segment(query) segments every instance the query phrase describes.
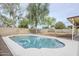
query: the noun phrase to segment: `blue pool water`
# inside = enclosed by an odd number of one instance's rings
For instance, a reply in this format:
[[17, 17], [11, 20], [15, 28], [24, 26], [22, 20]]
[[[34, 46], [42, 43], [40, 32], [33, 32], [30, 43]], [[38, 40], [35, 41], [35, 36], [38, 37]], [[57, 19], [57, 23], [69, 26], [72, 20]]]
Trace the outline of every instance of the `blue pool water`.
[[61, 42], [56, 39], [47, 38], [43, 37], [35, 36], [14, 36], [9, 38], [11, 38], [11, 39], [20, 45], [24, 48], [60, 48], [65, 46], [65, 44]]

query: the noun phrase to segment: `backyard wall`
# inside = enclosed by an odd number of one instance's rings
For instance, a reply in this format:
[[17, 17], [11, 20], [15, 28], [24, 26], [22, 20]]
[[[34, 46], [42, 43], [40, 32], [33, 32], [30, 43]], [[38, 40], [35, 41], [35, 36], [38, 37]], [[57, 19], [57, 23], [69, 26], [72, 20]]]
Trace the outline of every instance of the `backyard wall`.
[[8, 35], [21, 34], [25, 34], [29, 33], [29, 30], [25, 28], [0, 28], [0, 35], [4, 36]]
[[[30, 33], [29, 29], [25, 28], [0, 28], [0, 35], [4, 36], [17, 34], [25, 34]], [[38, 33], [43, 34], [50, 35], [51, 33], [54, 37], [56, 34], [56, 37], [58, 33], [60, 36], [60, 34], [64, 35], [62, 34], [66, 34], [70, 33], [71, 35], [72, 31], [71, 29], [54, 29], [56, 30], [50, 29], [52, 30], [48, 29], [41, 29], [40, 32], [37, 33], [40, 34]]]
[[42, 32], [40, 33], [47, 33], [49, 32], [56, 33], [54, 32], [59, 33], [72, 33], [72, 29], [54, 29], [56, 30], [50, 29], [44, 29], [40, 31]]
[[51, 29], [51, 30], [48, 29], [44, 30], [46, 29], [42, 30], [40, 34], [43, 35], [41, 34], [46, 35], [53, 36], [66, 38], [72, 39], [72, 29], [54, 29], [56, 30]]

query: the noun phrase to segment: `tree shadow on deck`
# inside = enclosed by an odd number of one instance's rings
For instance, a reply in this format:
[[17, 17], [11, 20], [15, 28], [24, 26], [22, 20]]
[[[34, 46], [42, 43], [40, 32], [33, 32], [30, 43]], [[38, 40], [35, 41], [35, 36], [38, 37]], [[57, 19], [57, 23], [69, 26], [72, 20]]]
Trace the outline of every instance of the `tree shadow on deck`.
[[0, 37], [0, 56], [12, 56], [12, 53], [11, 52], [3, 40], [1, 34]]
[[79, 41], [79, 34], [75, 36], [74, 39], [74, 40]]

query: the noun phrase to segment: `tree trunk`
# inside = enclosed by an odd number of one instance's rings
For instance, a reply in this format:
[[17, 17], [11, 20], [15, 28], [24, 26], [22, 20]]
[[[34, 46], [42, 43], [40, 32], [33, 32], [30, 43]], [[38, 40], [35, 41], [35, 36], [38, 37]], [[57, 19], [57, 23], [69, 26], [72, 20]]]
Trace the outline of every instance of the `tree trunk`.
[[36, 19], [35, 24], [35, 28], [37, 34], [37, 25], [38, 23]]

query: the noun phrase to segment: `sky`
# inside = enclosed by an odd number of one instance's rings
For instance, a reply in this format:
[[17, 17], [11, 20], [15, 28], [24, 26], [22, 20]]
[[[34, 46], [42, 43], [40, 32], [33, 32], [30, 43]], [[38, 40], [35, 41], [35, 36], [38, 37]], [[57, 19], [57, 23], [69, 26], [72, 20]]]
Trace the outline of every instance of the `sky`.
[[79, 3], [53, 3], [51, 4], [50, 4], [49, 8], [50, 14], [49, 12], [49, 16], [54, 17], [55, 17], [57, 22], [60, 21], [61, 21], [67, 26], [72, 24], [66, 19], [69, 17], [75, 16], [79, 16]]

